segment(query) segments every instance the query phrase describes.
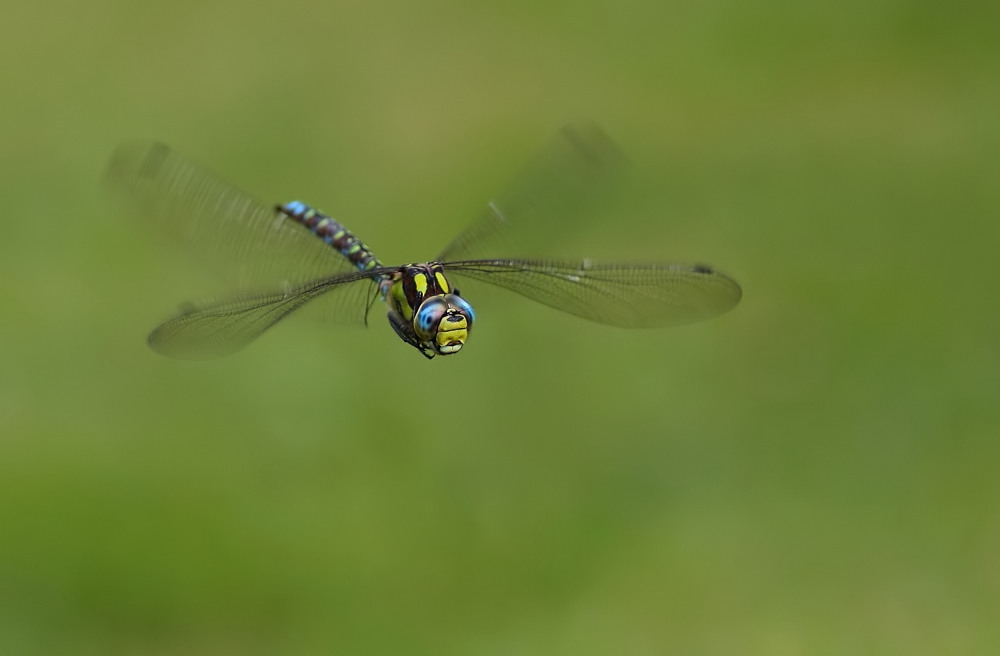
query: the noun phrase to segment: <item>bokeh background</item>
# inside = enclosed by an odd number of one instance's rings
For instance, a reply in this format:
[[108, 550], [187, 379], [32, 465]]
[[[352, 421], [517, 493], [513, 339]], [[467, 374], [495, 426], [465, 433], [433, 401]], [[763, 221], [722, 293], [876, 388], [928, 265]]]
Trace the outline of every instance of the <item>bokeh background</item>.
[[[0, 199], [0, 653], [23, 654], [1000, 654], [1000, 308], [997, 301], [1000, 198], [1000, 4], [984, 2], [620, 2], [97, 2], [10, 3], [0, 29]], [[589, 324], [505, 293], [485, 291], [474, 299], [481, 322], [462, 356], [427, 362], [378, 319], [368, 331], [291, 320], [236, 357], [208, 363], [166, 361], [146, 349], [145, 334], [210, 278], [150, 226], [109, 209], [98, 183], [113, 146], [129, 138], [161, 138], [269, 202], [302, 198], [341, 218], [390, 262], [432, 257], [563, 122], [596, 120], [623, 146], [638, 172], [627, 212], [567, 228], [560, 251], [607, 258], [704, 260], [735, 276], [746, 289], [742, 304], [722, 319], [676, 330], [630, 332]], [[542, 322], [550, 339], [525, 339]]]

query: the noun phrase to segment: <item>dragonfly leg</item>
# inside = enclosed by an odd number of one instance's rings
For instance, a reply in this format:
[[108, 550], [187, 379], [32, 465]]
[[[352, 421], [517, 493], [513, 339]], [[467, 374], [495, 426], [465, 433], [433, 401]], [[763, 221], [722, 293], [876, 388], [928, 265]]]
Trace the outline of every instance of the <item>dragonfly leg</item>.
[[387, 316], [390, 324], [401, 339], [421, 352], [426, 358], [431, 359], [436, 355], [435, 351], [421, 342], [414, 332], [412, 325], [397, 313], [390, 311]]

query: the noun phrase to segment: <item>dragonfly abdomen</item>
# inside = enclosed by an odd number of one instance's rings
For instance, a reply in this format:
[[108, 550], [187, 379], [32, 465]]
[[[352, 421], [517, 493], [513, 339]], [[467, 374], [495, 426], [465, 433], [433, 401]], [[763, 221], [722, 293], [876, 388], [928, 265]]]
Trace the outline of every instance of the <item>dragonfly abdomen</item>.
[[336, 220], [309, 206], [299, 201], [293, 201], [282, 205], [278, 205], [276, 209], [281, 213], [300, 223], [339, 252], [360, 270], [366, 270], [381, 266], [381, 262], [363, 242]]

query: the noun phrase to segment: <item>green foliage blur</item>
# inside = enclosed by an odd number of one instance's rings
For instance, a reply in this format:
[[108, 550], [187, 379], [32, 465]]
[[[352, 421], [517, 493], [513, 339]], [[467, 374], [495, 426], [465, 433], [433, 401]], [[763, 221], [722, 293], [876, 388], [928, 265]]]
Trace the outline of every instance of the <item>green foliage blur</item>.
[[[0, 654], [643, 654], [1000, 654], [1000, 316], [997, 251], [1000, 246], [1000, 4], [983, 2], [693, 2], [415, 3], [57, 2], [9, 5], [0, 32], [0, 200]], [[431, 258], [563, 123], [598, 121], [629, 155], [637, 177], [622, 211], [567, 231], [559, 252], [609, 259], [704, 261], [736, 277], [746, 292], [736, 311], [708, 323], [664, 331], [626, 331], [587, 323], [500, 291], [476, 291], [477, 327], [461, 355], [428, 361], [397, 339], [380, 315], [366, 331], [293, 318], [235, 357], [201, 364], [160, 359], [145, 346], [145, 334], [184, 301], [211, 287], [213, 275], [149, 225], [111, 210], [98, 185], [112, 148], [130, 138], [159, 138], [269, 202], [305, 199], [345, 222], [389, 263]]]

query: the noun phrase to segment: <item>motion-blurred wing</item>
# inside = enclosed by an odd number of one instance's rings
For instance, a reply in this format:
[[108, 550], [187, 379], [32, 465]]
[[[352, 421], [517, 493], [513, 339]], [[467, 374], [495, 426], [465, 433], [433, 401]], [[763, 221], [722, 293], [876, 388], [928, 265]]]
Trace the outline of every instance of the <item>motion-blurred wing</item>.
[[162, 232], [182, 239], [226, 279], [242, 289], [274, 288], [281, 285], [294, 285], [354, 269], [349, 262], [306, 228], [276, 211], [274, 205], [262, 203], [195, 163], [162, 144], [153, 142], [134, 142], [119, 146], [112, 157], [106, 177], [106, 185], [130, 210], [151, 218]]
[[606, 193], [614, 188], [626, 166], [626, 160], [614, 142], [596, 125], [566, 126], [539, 152], [501, 194], [490, 202], [482, 215], [455, 238], [438, 256], [438, 262], [466, 260], [531, 253], [532, 247], [542, 248], [565, 238], [565, 231], [581, 213], [586, 213]]

